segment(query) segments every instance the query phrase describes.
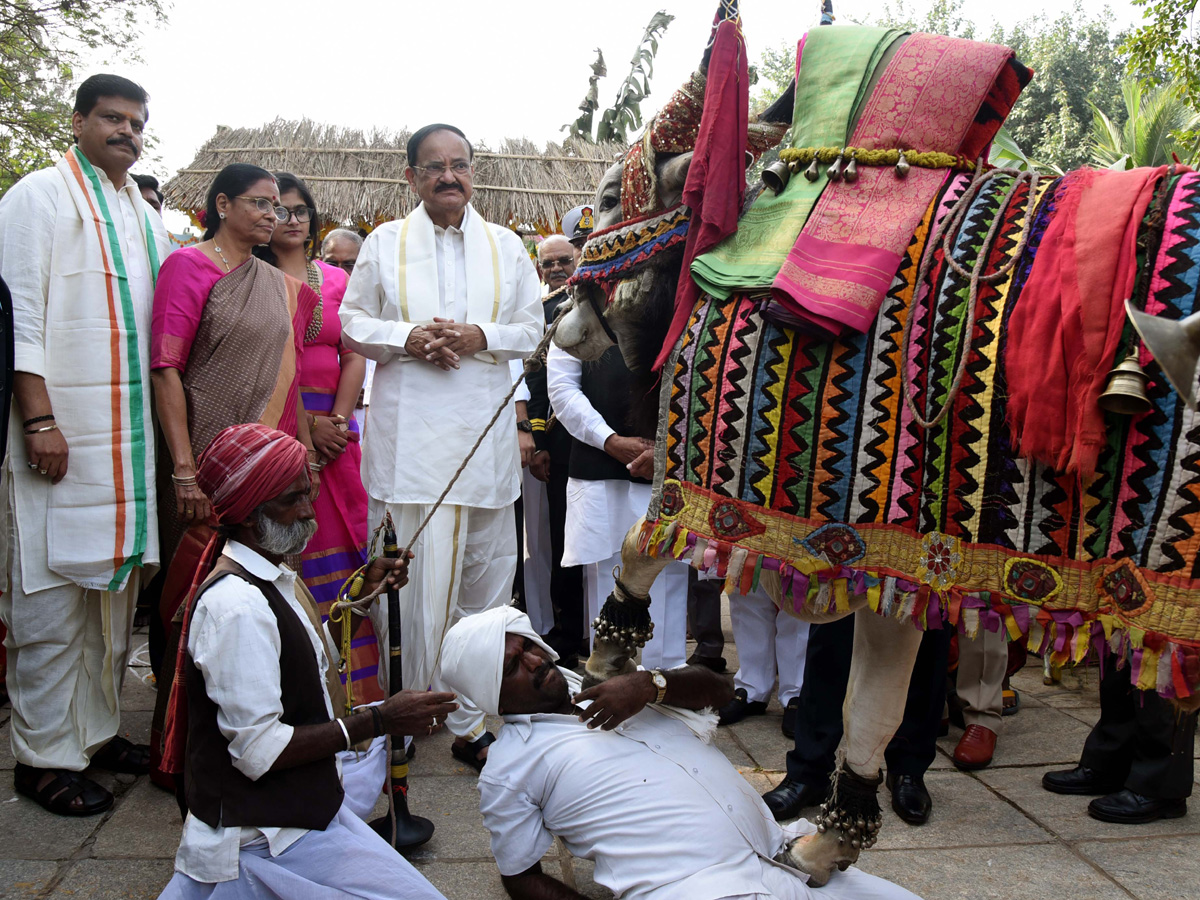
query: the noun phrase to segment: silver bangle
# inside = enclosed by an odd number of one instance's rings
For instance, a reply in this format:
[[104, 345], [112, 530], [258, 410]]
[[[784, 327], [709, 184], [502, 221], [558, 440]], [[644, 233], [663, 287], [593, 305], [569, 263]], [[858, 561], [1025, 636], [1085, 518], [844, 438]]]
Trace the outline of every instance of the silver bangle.
[[346, 744], [345, 750], [349, 752], [352, 748], [352, 743], [346, 726], [342, 718], [335, 718], [334, 720], [339, 726], [345, 738]]

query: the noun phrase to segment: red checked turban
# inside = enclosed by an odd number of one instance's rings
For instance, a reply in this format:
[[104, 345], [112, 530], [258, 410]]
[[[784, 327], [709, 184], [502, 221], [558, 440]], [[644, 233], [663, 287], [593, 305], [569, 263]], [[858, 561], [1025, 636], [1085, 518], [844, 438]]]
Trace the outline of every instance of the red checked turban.
[[307, 457], [304, 445], [291, 436], [260, 424], [243, 424], [228, 427], [218, 433], [199, 458], [196, 477], [199, 488], [212, 502], [215, 516], [221, 524], [233, 525], [245, 521], [258, 506], [278, 496], [305, 471]]

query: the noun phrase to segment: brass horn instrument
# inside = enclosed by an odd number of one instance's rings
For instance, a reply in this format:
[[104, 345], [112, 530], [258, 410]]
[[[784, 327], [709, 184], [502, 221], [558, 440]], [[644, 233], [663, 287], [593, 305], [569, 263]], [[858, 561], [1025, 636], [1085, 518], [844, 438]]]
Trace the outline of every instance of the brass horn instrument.
[[1127, 300], [1126, 310], [1139, 336], [1162, 370], [1168, 381], [1191, 410], [1197, 409], [1196, 386], [1196, 373], [1197, 363], [1200, 358], [1200, 312], [1195, 312], [1181, 320], [1169, 320], [1139, 311]]
[[767, 188], [777, 195], [781, 194], [786, 187], [791, 177], [791, 169], [788, 163], [782, 160], [776, 160], [764, 168], [762, 175], [762, 180]]

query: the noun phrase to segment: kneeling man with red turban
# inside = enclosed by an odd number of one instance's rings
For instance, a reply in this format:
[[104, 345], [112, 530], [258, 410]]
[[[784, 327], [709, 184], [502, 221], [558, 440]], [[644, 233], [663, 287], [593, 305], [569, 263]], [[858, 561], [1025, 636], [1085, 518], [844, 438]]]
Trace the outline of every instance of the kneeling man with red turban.
[[[312, 610], [297, 598], [305, 589], [283, 560], [302, 551], [316, 529], [305, 447], [290, 436], [259, 424], [233, 426], [219, 433], [200, 458], [196, 481], [213, 506], [218, 531], [205, 553], [186, 603], [164, 751], [164, 769], [183, 772], [187, 813], [173, 877], [163, 898], [316, 896], [438, 898], [440, 894], [347, 806], [338, 752], [383, 734], [400, 735], [433, 731], [456, 707], [453, 694], [403, 691], [379, 705], [336, 719], [326, 681], [334, 651]], [[380, 559], [368, 567], [364, 589], [369, 594], [378, 586], [399, 587], [407, 580], [407, 560]]]

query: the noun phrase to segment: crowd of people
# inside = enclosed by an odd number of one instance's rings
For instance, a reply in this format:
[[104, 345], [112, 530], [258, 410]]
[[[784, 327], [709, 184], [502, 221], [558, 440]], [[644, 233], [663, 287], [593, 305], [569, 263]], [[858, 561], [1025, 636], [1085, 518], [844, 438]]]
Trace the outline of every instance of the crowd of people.
[[[4, 622], [15, 790], [57, 815], [88, 816], [110, 809], [114, 796], [85, 773], [90, 767], [151, 776], [177, 793], [184, 821], [175, 874], [163, 897], [440, 896], [366, 821], [388, 779], [387, 744], [450, 730], [454, 758], [480, 772], [481, 810], [502, 880], [513, 897], [579, 897], [539, 868], [554, 835], [596, 864], [596, 879], [622, 897], [812, 897], [800, 875], [775, 861], [790, 842], [807, 838], [800, 812], [824, 799], [835, 764], [854, 631], [852, 618], [809, 628], [757, 593], [730, 604], [741, 667], [725, 676], [720, 581], [673, 562], [657, 580], [650, 613], [657, 626], [636, 671], [582, 691], [578, 673], [627, 531], [648, 506], [654, 435], [629, 421], [630, 375], [617, 348], [586, 366], [552, 346], [505, 411], [504, 400], [556, 315], [593, 224], [590, 206], [574, 208], [538, 247], [536, 265], [513, 230], [483, 220], [471, 205], [474, 149], [460, 128], [438, 122], [412, 133], [404, 176], [421, 203], [407, 216], [363, 235], [343, 227], [324, 232], [321, 211], [301, 177], [237, 161], [216, 174], [206, 198], [203, 241], [174, 251], [160, 217], [164, 198], [156, 179], [134, 174], [150, 109], [144, 89], [119, 75], [94, 75], [78, 88], [72, 122], [75, 143], [55, 166], [29, 175], [0, 198], [0, 275], [12, 305], [16, 372], [4, 484]], [[886, 753], [893, 809], [913, 826], [927, 822], [933, 804], [922, 779], [949, 718], [965, 729], [953, 759], [964, 770], [992, 762], [1001, 718], [1020, 709], [1007, 677], [1023, 663], [990, 621], [970, 638], [933, 628], [923, 636], [901, 727]], [[1192, 783], [1193, 716], [1179, 717], [1154, 693], [1138, 696], [1124, 668], [1104, 674], [1101, 717], [1075, 770], [1045, 775], [1046, 790], [1098, 796], [1089, 809], [1098, 819], [1134, 823], [1184, 814]], [[764, 713], [776, 685], [787, 739], [786, 779], [761, 798], [708, 741], [712, 728]], [[120, 699], [137, 605], [149, 608], [158, 702], [150, 747], [120, 737]], [[821, 890], [834, 897], [912, 897], [907, 891], [851, 868]], [[386, 592], [399, 591], [401, 653], [392, 643]], [[381, 553], [384, 522], [413, 549], [393, 557]], [[670, 823], [705, 821], [706, 841]], [[486, 714], [504, 718], [498, 737], [486, 729]], [[389, 691], [395, 665], [407, 690]]]

